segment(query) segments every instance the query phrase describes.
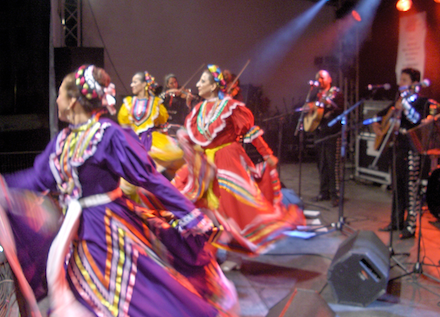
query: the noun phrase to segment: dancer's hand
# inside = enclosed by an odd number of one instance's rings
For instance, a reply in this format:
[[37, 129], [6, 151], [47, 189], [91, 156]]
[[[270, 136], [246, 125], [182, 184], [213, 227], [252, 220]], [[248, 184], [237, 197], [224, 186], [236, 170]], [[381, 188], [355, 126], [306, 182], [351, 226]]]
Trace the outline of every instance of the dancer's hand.
[[278, 158], [273, 155], [270, 155], [266, 160], [267, 163], [272, 167], [276, 167], [276, 166], [278, 163]]

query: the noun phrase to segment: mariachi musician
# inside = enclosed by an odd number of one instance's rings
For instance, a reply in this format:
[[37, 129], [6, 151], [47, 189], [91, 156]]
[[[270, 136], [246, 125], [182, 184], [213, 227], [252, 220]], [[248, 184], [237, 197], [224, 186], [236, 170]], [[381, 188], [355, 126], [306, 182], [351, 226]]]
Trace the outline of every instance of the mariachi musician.
[[168, 123], [174, 124], [182, 126], [184, 123], [186, 117], [189, 113], [192, 107], [186, 103], [187, 94], [191, 92], [187, 89], [180, 88], [176, 75], [170, 73], [165, 76], [165, 91], [159, 96], [164, 100], [164, 104], [169, 114]]
[[311, 95], [310, 102], [308, 104], [308, 111], [304, 119], [304, 130], [307, 132], [315, 132], [315, 146], [317, 153], [318, 166], [320, 182], [320, 190], [318, 196], [314, 199], [317, 201], [330, 200], [333, 207], [339, 206], [339, 184], [340, 152], [341, 138], [339, 133], [341, 129], [341, 123], [339, 122], [331, 127], [328, 127], [328, 123], [343, 112], [343, 97], [338, 88], [332, 85], [332, 78], [329, 72], [325, 70], [319, 70], [315, 77], [317, 82], [311, 84], [319, 86]]
[[[375, 115], [382, 118], [381, 122], [376, 122], [371, 126], [376, 134], [376, 150], [380, 144], [380, 140], [387, 140], [386, 135], [394, 131], [395, 141], [394, 145], [395, 155], [395, 168], [391, 168], [394, 175], [395, 184], [393, 184], [394, 194], [392, 205], [392, 221], [386, 226], [378, 230], [383, 231], [401, 230], [400, 239], [405, 239], [414, 237], [416, 228], [416, 216], [420, 206], [421, 202], [417, 194], [418, 189], [417, 187], [420, 170], [420, 156], [413, 146], [409, 135], [407, 132], [421, 123], [423, 119], [427, 117], [429, 113], [429, 104], [428, 99], [419, 96], [418, 92], [422, 84], [420, 84], [420, 71], [412, 68], [406, 68], [401, 71], [399, 82], [399, 94], [397, 100]], [[407, 211], [407, 216], [405, 222], [405, 211]]]

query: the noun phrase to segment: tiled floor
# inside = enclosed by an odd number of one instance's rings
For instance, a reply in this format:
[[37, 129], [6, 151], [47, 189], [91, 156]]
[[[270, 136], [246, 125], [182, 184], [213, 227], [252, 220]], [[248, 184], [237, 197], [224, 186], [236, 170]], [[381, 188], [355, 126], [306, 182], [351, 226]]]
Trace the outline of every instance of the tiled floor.
[[[256, 258], [243, 258], [241, 269], [225, 273], [235, 283], [240, 299], [241, 315], [251, 317], [270, 316], [278, 308], [287, 307], [277, 303], [295, 290], [316, 303], [314, 298], [305, 296], [304, 290], [314, 290], [330, 309], [339, 316], [440, 316], [440, 269], [433, 265], [439, 265], [440, 255], [440, 230], [428, 222], [437, 220], [429, 211], [422, 212], [422, 234], [419, 260], [417, 255], [418, 247], [418, 237], [406, 240], [399, 240], [397, 231], [392, 237], [392, 242], [390, 246], [390, 233], [379, 232], [378, 228], [390, 223], [391, 193], [387, 188], [364, 180], [354, 179], [349, 168], [346, 172], [345, 191], [343, 208], [332, 208], [329, 202], [311, 203], [313, 197], [316, 196], [319, 182], [316, 163], [301, 163], [301, 185], [299, 181], [299, 164], [285, 164], [281, 166], [281, 179], [285, 186], [301, 193], [306, 210], [320, 211], [319, 218], [323, 225], [342, 224], [342, 230], [329, 226], [330, 232], [307, 239], [289, 237], [275, 245], [274, 249], [267, 254]], [[390, 258], [389, 273], [380, 276], [388, 281], [382, 289], [387, 292], [376, 300], [380, 293], [370, 292], [370, 285], [359, 280], [353, 285], [346, 284], [334, 279], [328, 285], [327, 276], [333, 258], [341, 243], [347, 239], [353, 240], [352, 230], [371, 231], [380, 239], [379, 244], [387, 250], [392, 249], [395, 255]], [[307, 303], [304, 299], [299, 305], [293, 300], [285, 316], [312, 316], [316, 313], [300, 313]], [[355, 300], [349, 300], [349, 305], [339, 303], [337, 297], [346, 302], [345, 291], [332, 291], [331, 283], [336, 289], [347, 288], [355, 293]], [[414, 274], [415, 263], [420, 263], [424, 274]], [[375, 251], [376, 245], [367, 244], [365, 252]], [[354, 271], [348, 262], [344, 263], [347, 274]], [[376, 261], [374, 256], [366, 256], [372, 261]], [[439, 280], [430, 279], [425, 273]], [[342, 215], [344, 222], [338, 221]], [[409, 256], [399, 254], [409, 252]]]

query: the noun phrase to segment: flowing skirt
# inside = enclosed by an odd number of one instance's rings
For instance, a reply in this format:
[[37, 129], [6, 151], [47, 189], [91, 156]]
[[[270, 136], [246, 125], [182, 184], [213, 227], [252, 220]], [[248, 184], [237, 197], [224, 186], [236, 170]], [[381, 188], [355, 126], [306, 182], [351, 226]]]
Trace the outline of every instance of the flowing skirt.
[[[125, 197], [121, 197], [109, 203], [82, 209], [79, 227], [68, 253], [65, 279], [69, 288], [75, 299], [93, 315], [106, 316], [234, 316], [233, 308], [237, 306], [237, 299], [233, 285], [226, 279], [210, 251], [206, 249], [206, 242], [212, 234], [182, 234], [171, 225], [173, 218], [172, 213], [142, 208]], [[27, 221], [13, 219], [12, 214], [10, 223], [13, 231], [20, 234], [16, 237], [17, 252], [27, 279], [36, 293], [41, 288], [40, 284], [44, 284], [44, 274], [49, 247], [60, 226], [60, 212], [49, 209], [43, 217], [29, 214], [29, 206], [24, 210], [15, 209], [15, 214], [26, 215]], [[54, 294], [55, 300], [59, 294]], [[31, 270], [28, 263], [32, 263]], [[32, 271], [32, 275], [25, 272]]]
[[[209, 251], [205, 249], [206, 236], [196, 235], [183, 236], [169, 224], [169, 219], [161, 216], [158, 211], [139, 207], [126, 198], [120, 198], [108, 205], [88, 208], [83, 211], [82, 225], [79, 231], [78, 241], [75, 243], [67, 271], [71, 283], [78, 294], [93, 294], [89, 298], [81, 296], [82, 303], [92, 309], [98, 311], [108, 310], [118, 312], [118, 315], [143, 316], [208, 316], [227, 315], [229, 310], [236, 302], [233, 286], [226, 279]], [[171, 214], [164, 212], [165, 216], [173, 218]]]
[[157, 166], [158, 171], [161, 172], [165, 171], [172, 178], [177, 170], [183, 166], [185, 162], [183, 156], [183, 151], [179, 146], [177, 140], [170, 136], [163, 133], [156, 131], [152, 131], [152, 145], [149, 153], [152, 158], [155, 162]]
[[291, 204], [286, 207], [282, 202], [281, 184], [276, 169], [263, 162], [255, 166], [245, 152], [242, 145], [238, 142], [234, 142], [217, 150], [214, 159], [214, 164], [211, 164], [204, 153], [181, 140], [181, 144], [184, 151], [187, 164], [178, 171], [172, 182], [179, 190], [200, 207], [205, 206], [212, 210], [217, 221], [224, 226], [226, 232], [223, 237], [216, 242], [216, 246], [228, 250], [240, 252], [251, 255], [266, 252], [271, 244], [285, 237], [283, 231], [292, 230], [304, 223], [303, 211], [296, 205]]

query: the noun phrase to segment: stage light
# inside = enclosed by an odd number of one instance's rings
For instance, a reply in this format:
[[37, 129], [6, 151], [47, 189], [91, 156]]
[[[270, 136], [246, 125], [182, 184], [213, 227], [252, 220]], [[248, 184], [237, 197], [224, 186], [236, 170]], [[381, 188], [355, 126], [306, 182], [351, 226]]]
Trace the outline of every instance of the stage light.
[[364, 19], [363, 18], [360, 10], [359, 9], [359, 3], [361, 3], [364, 1], [352, 0], [345, 0], [336, 11], [336, 19], [343, 19], [347, 17], [347, 16], [351, 16], [355, 21], [360, 22]]
[[351, 14], [353, 15], [354, 8], [357, 4], [358, 0], [346, 0], [348, 1], [343, 2], [341, 6], [336, 10], [336, 19], [341, 19], [345, 17], [346, 15]]
[[396, 8], [400, 11], [406, 12], [407, 11], [412, 7], [412, 1], [410, 0], [398, 0], [398, 2], [396, 4]]
[[434, 0], [434, 2], [439, 3], [440, 3], [440, 0]]
[[351, 14], [356, 21], [361, 22], [362, 20], [361, 16], [358, 11], [354, 10], [351, 13]]

